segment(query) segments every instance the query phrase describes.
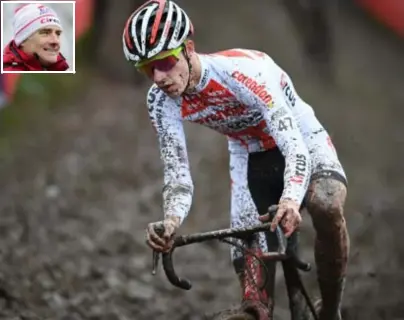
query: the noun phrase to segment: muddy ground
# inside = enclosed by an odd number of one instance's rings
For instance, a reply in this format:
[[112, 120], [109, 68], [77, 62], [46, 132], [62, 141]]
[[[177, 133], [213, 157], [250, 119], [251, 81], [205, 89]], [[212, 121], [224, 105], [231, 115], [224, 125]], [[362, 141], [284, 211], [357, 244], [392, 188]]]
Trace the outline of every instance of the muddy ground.
[[[162, 172], [155, 136], [148, 122], [144, 98], [148, 86], [134, 87], [94, 76], [90, 88], [72, 104], [64, 106], [14, 140], [9, 155], [2, 159], [0, 170], [0, 319], [104, 320], [149, 319], [202, 320], [205, 312], [224, 309], [238, 301], [238, 290], [231, 266], [228, 248], [224, 245], [207, 244], [183, 249], [176, 257], [177, 271], [193, 280], [194, 288], [187, 293], [171, 287], [161, 272], [154, 278], [151, 274], [151, 254], [144, 242], [144, 231], [146, 224], [161, 217], [161, 202]], [[333, 85], [324, 83], [303, 60], [289, 20], [278, 1], [268, 3], [257, 0], [246, 6], [245, 2], [228, 0], [218, 3], [211, 0], [190, 8], [190, 14], [194, 19], [201, 51], [207, 51], [233, 47], [249, 47], [266, 50], [290, 73], [303, 97], [314, 106], [321, 121], [328, 127], [348, 173], [350, 190], [346, 213], [352, 240], [351, 262], [344, 301], [345, 319], [404, 319], [403, 289], [404, 285], [404, 249], [401, 229], [404, 221], [400, 198], [403, 194], [401, 183], [404, 173], [402, 162], [403, 151], [402, 107], [404, 99], [402, 91], [404, 66], [402, 62], [403, 45], [384, 31], [370, 25], [368, 20], [350, 7], [342, 6], [333, 15], [337, 45], [337, 79]], [[187, 125], [189, 154], [196, 189], [193, 209], [181, 231], [186, 232], [209, 230], [228, 226], [229, 199], [226, 143], [222, 137], [206, 129]], [[309, 219], [306, 214], [302, 231], [303, 257], [313, 262], [312, 248], [313, 236]], [[280, 319], [288, 319], [281, 275], [279, 271], [279, 300], [276, 313]], [[208, 25], [205, 16], [196, 11], [215, 8]], [[304, 278], [315, 295], [314, 273]]]

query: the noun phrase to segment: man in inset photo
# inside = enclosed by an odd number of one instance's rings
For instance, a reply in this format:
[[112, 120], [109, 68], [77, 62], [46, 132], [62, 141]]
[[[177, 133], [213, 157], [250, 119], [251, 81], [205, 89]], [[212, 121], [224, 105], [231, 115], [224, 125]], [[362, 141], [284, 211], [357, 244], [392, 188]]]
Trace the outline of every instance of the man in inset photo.
[[63, 29], [59, 18], [56, 12], [51, 8], [42, 4], [36, 3], [31, 4], [24, 4], [20, 6], [15, 10], [13, 20], [13, 38], [4, 49], [3, 56], [3, 71], [65, 71], [69, 69], [69, 65], [61, 52], [61, 36]]

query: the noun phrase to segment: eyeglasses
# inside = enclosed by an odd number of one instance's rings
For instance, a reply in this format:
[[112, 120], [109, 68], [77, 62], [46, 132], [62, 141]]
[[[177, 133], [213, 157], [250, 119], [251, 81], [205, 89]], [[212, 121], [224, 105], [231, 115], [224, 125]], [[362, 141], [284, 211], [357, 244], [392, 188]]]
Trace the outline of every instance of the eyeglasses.
[[183, 46], [178, 47], [178, 48], [166, 51], [152, 58], [145, 60], [139, 62], [135, 64], [136, 69], [143, 73], [152, 77], [154, 69], [161, 71], [166, 72], [172, 69], [177, 63], [179, 59], [179, 56], [183, 49]]

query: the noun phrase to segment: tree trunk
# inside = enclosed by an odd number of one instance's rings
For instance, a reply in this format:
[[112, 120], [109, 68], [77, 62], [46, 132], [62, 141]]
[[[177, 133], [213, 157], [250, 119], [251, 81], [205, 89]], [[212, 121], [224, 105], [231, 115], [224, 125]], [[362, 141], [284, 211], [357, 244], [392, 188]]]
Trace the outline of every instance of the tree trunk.
[[122, 36], [125, 23], [130, 15], [144, 1], [138, 0], [121, 0], [117, 1], [103, 0], [97, 0], [95, 14], [95, 25], [94, 23], [95, 32], [94, 47], [97, 66], [102, 73], [116, 81], [122, 81], [140, 83], [143, 81], [143, 77], [139, 74], [136, 71], [125, 59], [122, 47]]

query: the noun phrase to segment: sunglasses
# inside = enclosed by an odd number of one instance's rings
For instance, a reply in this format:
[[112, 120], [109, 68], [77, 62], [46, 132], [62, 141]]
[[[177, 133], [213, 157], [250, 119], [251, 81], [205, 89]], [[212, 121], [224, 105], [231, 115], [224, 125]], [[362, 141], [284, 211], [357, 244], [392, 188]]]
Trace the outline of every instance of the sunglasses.
[[135, 64], [136, 69], [141, 72], [149, 76], [153, 76], [153, 71], [156, 69], [160, 71], [166, 72], [172, 69], [176, 65], [179, 60], [179, 56], [183, 49], [183, 45], [179, 47], [162, 53], [152, 58], [145, 60], [139, 62]]

